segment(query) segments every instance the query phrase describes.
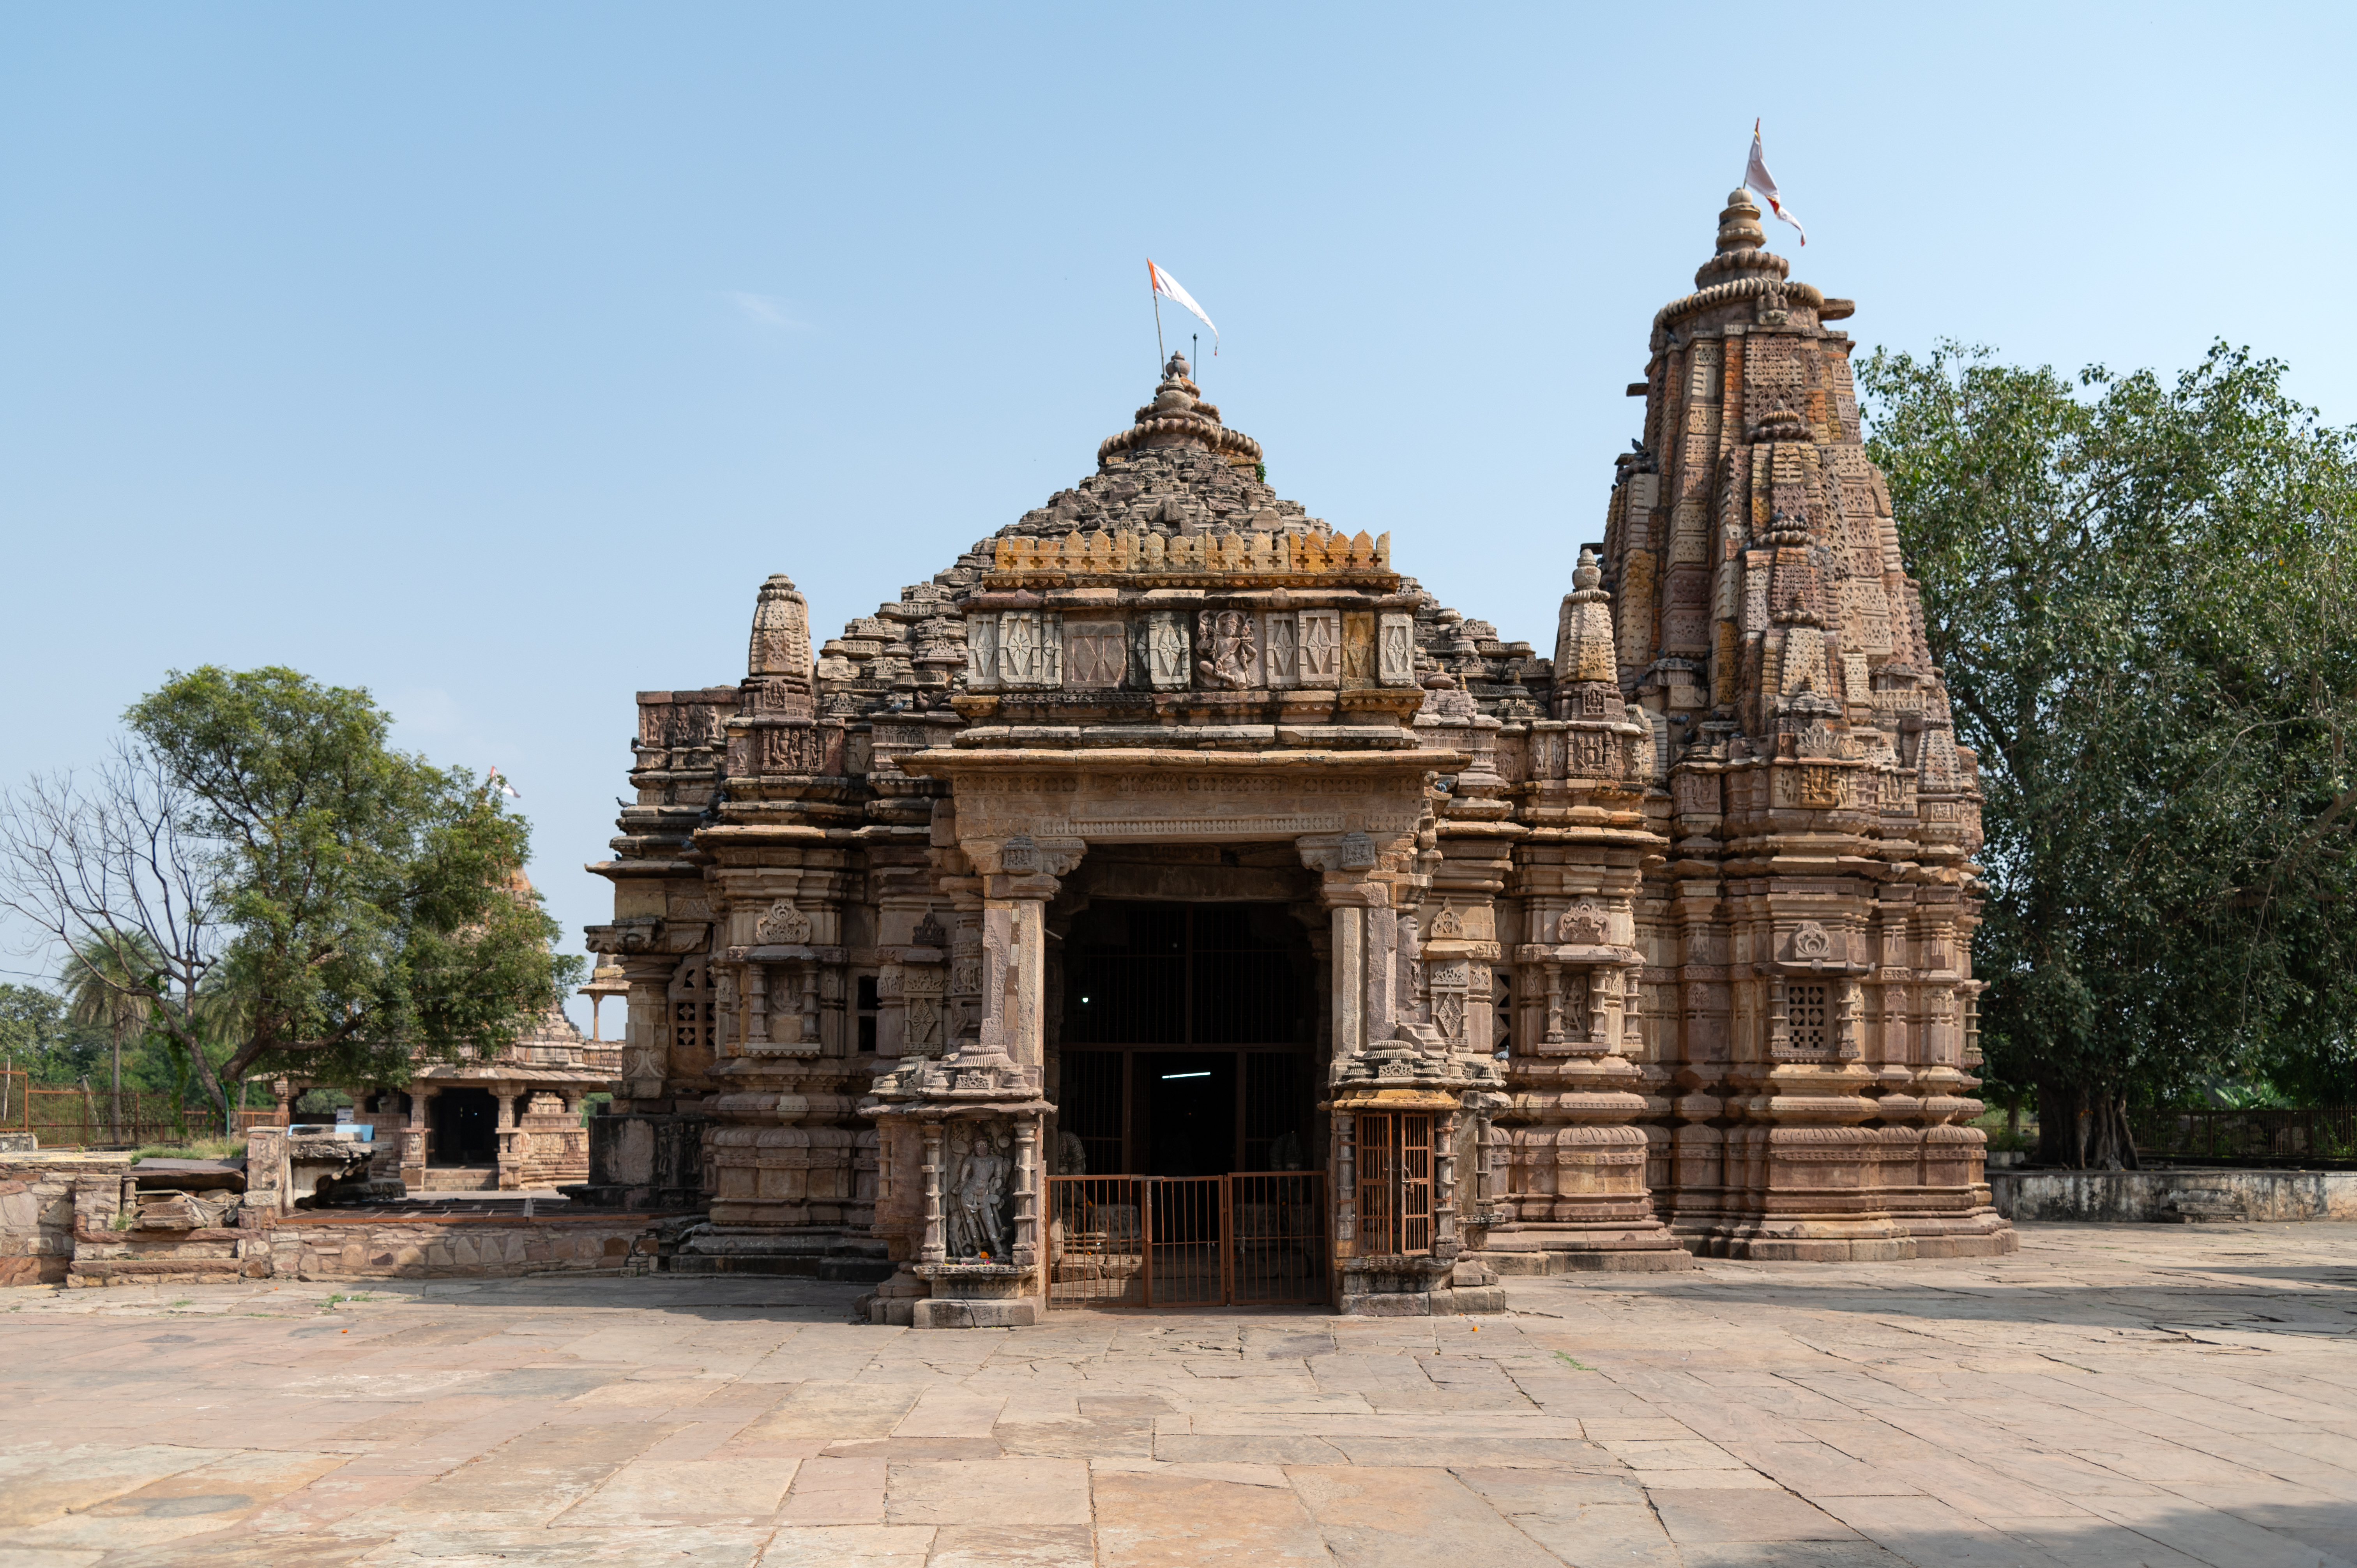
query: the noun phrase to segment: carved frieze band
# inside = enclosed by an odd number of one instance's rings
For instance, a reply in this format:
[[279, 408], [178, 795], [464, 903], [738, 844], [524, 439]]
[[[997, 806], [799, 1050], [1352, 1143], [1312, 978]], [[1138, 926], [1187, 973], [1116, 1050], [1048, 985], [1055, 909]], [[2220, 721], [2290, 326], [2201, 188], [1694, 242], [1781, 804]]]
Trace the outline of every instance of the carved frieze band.
[[1155, 610], [1129, 617], [1023, 609], [972, 614], [966, 618], [967, 684], [974, 691], [1141, 691], [1405, 687], [1416, 684], [1414, 617], [1405, 613], [1312, 609], [1276, 612], [1226, 608], [1189, 612]]

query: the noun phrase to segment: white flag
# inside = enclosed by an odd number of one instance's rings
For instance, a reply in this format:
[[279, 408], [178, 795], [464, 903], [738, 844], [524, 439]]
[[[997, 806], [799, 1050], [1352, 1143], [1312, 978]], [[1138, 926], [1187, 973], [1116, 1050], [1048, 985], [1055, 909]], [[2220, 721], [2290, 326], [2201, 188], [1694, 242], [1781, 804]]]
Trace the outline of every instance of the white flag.
[[508, 799], [521, 799], [520, 791], [513, 788], [501, 775], [495, 764], [490, 770], [487, 784]]
[[1803, 247], [1806, 243], [1805, 231], [1799, 220], [1781, 203], [1775, 180], [1765, 165], [1760, 137], [1760, 121], [1756, 119], [1754, 137], [1743, 182], [1765, 199], [1776, 217], [1793, 227], [1801, 234], [1800, 242]]
[[1216, 356], [1219, 350], [1219, 330], [1208, 316], [1187, 291], [1148, 258], [1149, 272], [1153, 294], [1169, 298], [1201, 320], [1214, 334]]

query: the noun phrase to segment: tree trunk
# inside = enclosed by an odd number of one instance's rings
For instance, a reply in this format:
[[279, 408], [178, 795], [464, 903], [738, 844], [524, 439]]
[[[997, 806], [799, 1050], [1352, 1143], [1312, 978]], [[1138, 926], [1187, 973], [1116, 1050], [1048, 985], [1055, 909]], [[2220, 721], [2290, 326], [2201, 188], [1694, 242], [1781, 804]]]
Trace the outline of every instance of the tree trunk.
[[118, 1144], [124, 1142], [122, 1118], [121, 1059], [123, 1038], [123, 1022], [118, 1018], [112, 1028], [110, 1141]]
[[225, 1090], [203, 1047], [203, 1030], [197, 1026], [198, 1013], [195, 983], [191, 981], [184, 986], [181, 1016], [186, 1028], [181, 1038], [191, 1055], [193, 1070], [200, 1086], [210, 1099], [220, 1117], [221, 1136], [233, 1136], [235, 1117]]
[[2041, 1165], [2076, 1170], [2139, 1168], [2128, 1120], [2126, 1096], [2107, 1084], [2075, 1080], [2041, 1080], [2038, 1087], [2040, 1114], [2037, 1161]]

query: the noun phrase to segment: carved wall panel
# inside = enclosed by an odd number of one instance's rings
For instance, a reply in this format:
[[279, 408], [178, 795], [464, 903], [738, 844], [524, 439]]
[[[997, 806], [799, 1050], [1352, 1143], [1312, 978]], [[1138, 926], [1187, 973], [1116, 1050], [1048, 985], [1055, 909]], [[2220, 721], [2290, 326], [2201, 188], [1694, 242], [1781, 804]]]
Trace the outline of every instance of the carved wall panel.
[[1383, 685], [1412, 686], [1415, 682], [1413, 617], [1405, 614], [1384, 614], [1379, 619], [1378, 678]]
[[1342, 638], [1341, 684], [1346, 689], [1364, 689], [1379, 683], [1375, 646], [1377, 617], [1373, 613], [1351, 611], [1342, 615]]
[[1297, 618], [1301, 686], [1333, 688], [1341, 682], [1343, 657], [1343, 635], [1340, 612], [1329, 609], [1299, 611]]
[[1067, 619], [1063, 628], [1066, 687], [1072, 689], [1113, 689], [1125, 684], [1128, 667], [1128, 638], [1126, 627], [1119, 620], [1081, 621]]
[[1192, 684], [1190, 652], [1191, 641], [1183, 612], [1155, 612], [1144, 618], [1144, 660], [1150, 685], [1156, 690], [1183, 690]]
[[1291, 688], [1302, 683], [1296, 617], [1289, 613], [1271, 613], [1265, 618], [1264, 638], [1267, 682], [1273, 688]]
[[999, 683], [998, 638], [999, 621], [996, 615], [974, 615], [966, 618], [967, 679], [970, 687], [982, 690], [996, 689]]

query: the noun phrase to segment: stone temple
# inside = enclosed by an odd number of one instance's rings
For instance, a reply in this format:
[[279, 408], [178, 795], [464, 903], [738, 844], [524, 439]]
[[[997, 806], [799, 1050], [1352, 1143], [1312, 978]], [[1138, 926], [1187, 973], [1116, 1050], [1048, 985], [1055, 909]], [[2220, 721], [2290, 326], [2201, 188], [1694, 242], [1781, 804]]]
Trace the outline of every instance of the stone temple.
[[930, 1326], [1025, 1322], [1060, 1305], [1297, 1301], [1361, 1313], [1493, 1310], [1498, 1273], [1688, 1267], [1691, 1255], [1846, 1262], [2010, 1251], [1985, 1181], [1971, 1024], [1980, 802], [1974, 755], [1956, 745], [1881, 477], [1863, 451], [1840, 301], [1792, 280], [1738, 191], [1695, 285], [1652, 321], [1641, 440], [1617, 462], [1598, 542], [1574, 545], [1551, 658], [1441, 605], [1395, 567], [1394, 542], [1331, 527], [1266, 488], [1259, 446], [1203, 400], [1181, 357], [1085, 478], [813, 651], [803, 599], [783, 575], [759, 586], [745, 675], [722, 685], [640, 693], [634, 768], [611, 860], [616, 918], [590, 933], [630, 987], [619, 1099], [592, 1127], [590, 1199], [709, 1207], [673, 1265], [875, 1281], [874, 1317]]

